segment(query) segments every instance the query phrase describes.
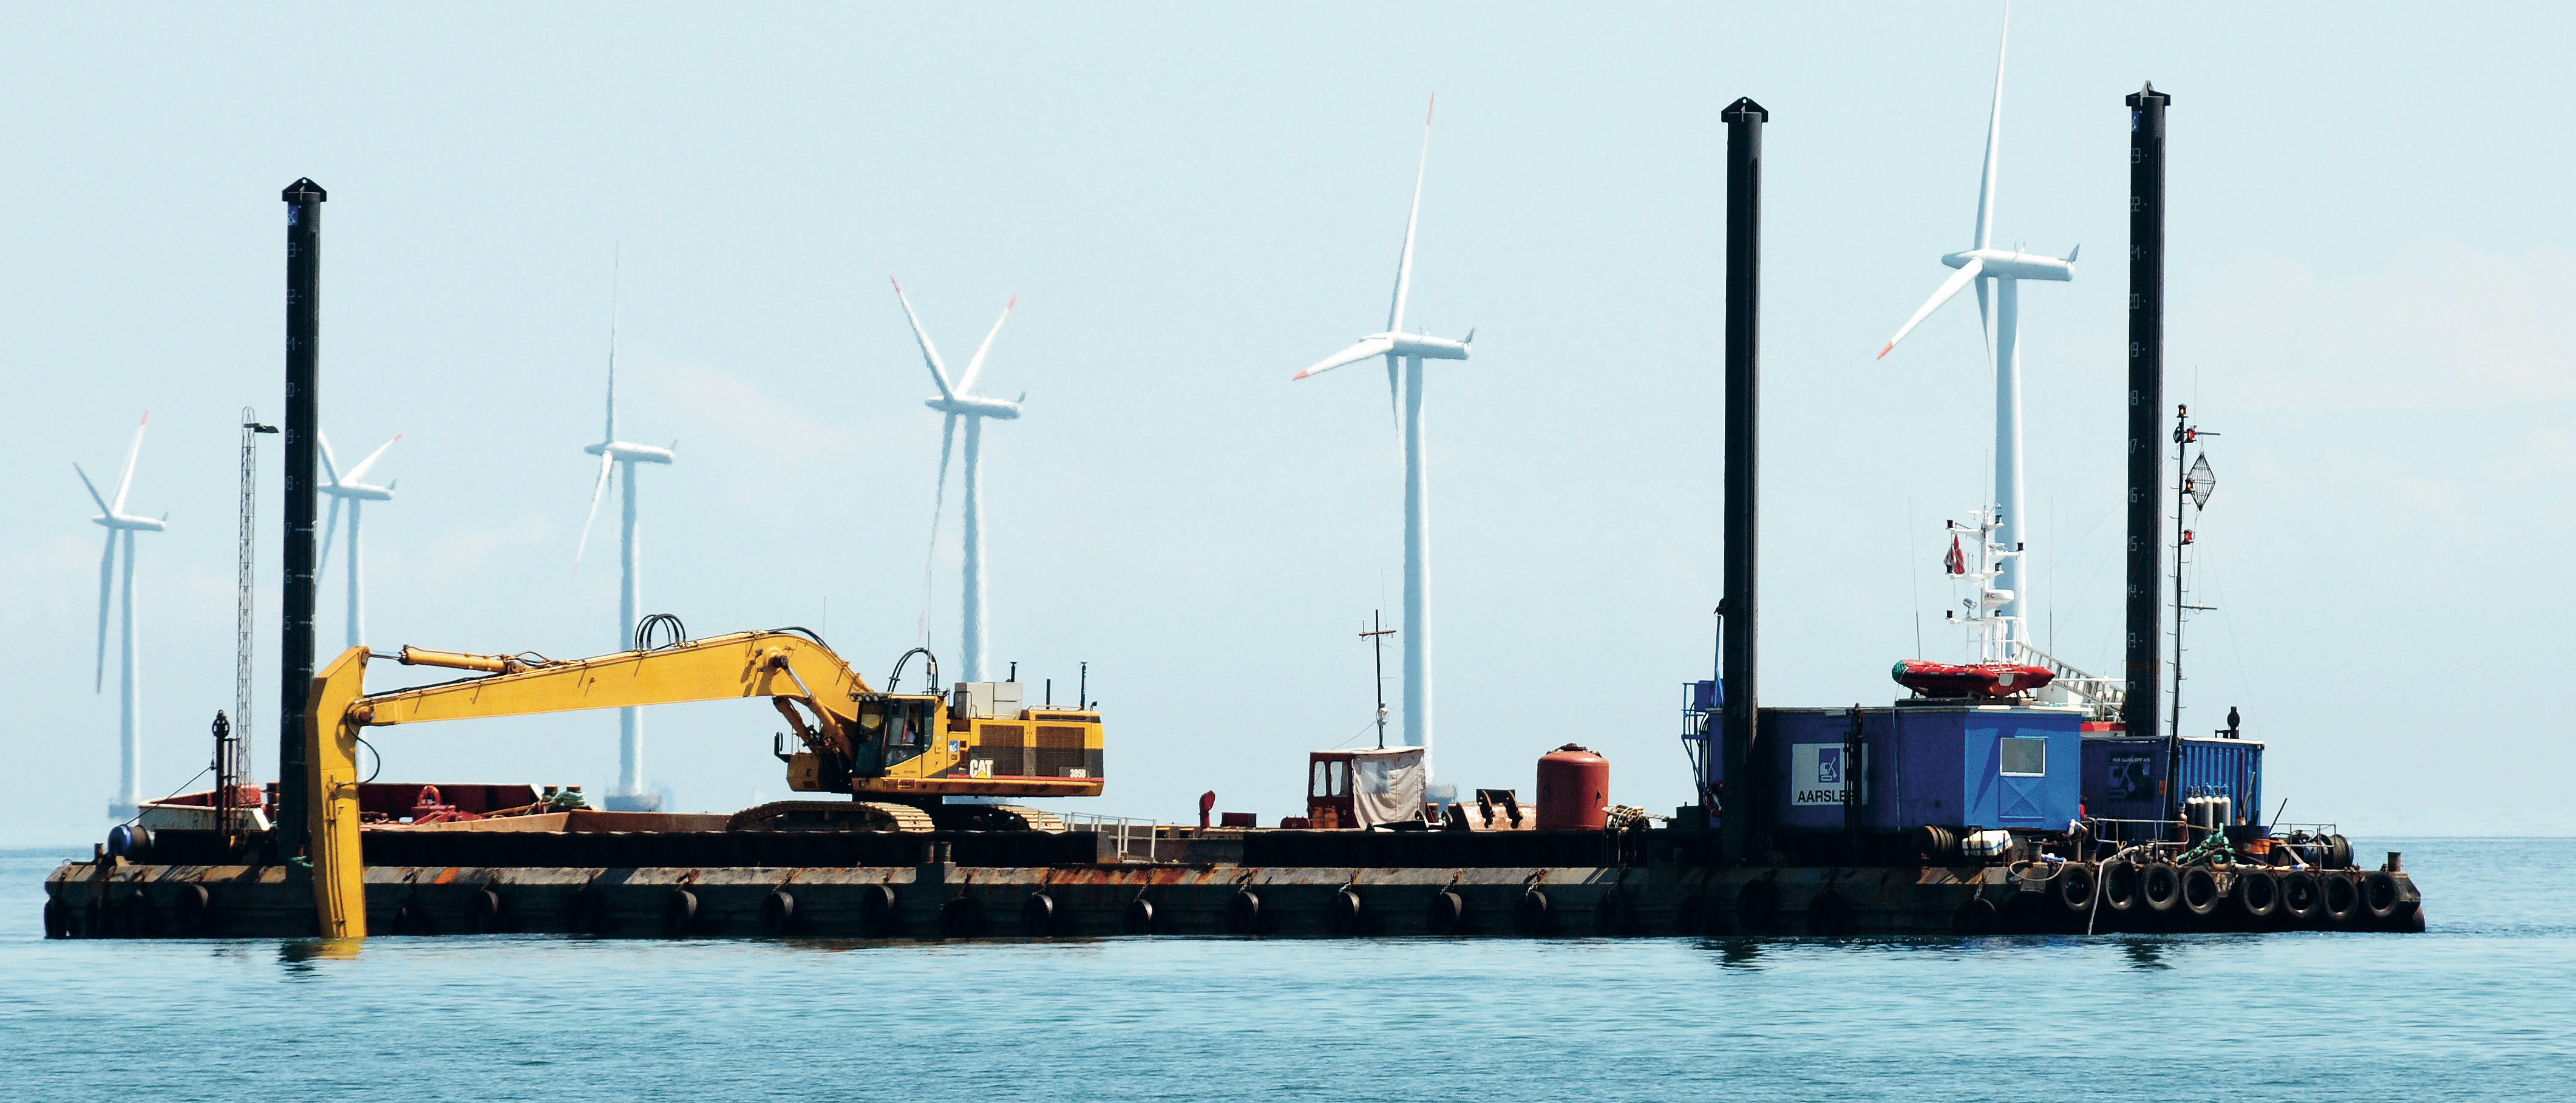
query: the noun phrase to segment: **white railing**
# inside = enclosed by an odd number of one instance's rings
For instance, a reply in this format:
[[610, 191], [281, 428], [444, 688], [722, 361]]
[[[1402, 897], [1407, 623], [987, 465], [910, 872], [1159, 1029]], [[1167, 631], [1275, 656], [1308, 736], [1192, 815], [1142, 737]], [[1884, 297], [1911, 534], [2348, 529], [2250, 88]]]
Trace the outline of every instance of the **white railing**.
[[2097, 720], [2113, 720], [2120, 716], [2125, 700], [2127, 686], [2124, 680], [2097, 677], [2024, 642], [2017, 646], [2026, 658], [2035, 660], [2054, 674], [2052, 681], [2040, 691], [2044, 699], [2055, 695], [2065, 703], [2081, 704], [2086, 707], [2090, 718]]
[[[1115, 843], [1119, 862], [1138, 860], [1153, 862], [1158, 860], [1157, 842], [1160, 825], [1150, 820], [1140, 822], [1131, 817], [1080, 813], [1068, 813], [1063, 815], [1069, 831], [1088, 830]], [[1140, 849], [1142, 853], [1141, 859], [1135, 852]]]

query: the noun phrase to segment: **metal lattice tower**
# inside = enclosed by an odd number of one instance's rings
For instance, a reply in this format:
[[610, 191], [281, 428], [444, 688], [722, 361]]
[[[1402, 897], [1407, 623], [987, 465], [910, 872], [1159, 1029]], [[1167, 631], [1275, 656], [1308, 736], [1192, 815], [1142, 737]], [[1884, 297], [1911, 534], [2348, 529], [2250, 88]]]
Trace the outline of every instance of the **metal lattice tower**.
[[245, 406], [241, 412], [241, 429], [239, 499], [239, 530], [237, 552], [236, 692], [233, 716], [242, 720], [234, 724], [233, 769], [244, 784], [253, 783], [255, 758], [251, 749], [251, 714], [254, 611], [256, 434], [277, 431], [257, 422], [255, 409]]

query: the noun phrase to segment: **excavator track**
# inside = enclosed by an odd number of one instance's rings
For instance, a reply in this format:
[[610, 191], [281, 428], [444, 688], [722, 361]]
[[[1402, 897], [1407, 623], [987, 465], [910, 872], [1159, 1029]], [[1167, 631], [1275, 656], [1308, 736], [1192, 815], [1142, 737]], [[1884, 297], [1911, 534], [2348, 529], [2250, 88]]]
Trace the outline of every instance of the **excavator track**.
[[1030, 831], [1053, 834], [1065, 833], [1067, 825], [1061, 817], [1046, 810], [1025, 806], [982, 804], [949, 804], [936, 807], [934, 814], [942, 830], [1003, 831]]
[[938, 828], [932, 817], [921, 808], [894, 802], [852, 801], [783, 801], [763, 804], [737, 812], [727, 821], [727, 831], [878, 832], [908, 834], [930, 834]]

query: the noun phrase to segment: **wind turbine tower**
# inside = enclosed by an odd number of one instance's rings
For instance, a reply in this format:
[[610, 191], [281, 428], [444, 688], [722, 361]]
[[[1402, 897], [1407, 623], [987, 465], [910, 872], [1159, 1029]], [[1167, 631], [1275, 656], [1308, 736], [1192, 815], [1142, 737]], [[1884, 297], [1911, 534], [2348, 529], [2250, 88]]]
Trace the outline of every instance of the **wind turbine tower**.
[[[1877, 353], [1881, 359], [1928, 316], [1973, 281], [1988, 342], [1995, 388], [1994, 502], [2001, 508], [1996, 541], [2007, 550], [2018, 551], [2025, 547], [2024, 476], [2021, 421], [2021, 364], [2018, 340], [2018, 283], [2023, 280], [2071, 281], [2078, 248], [2061, 258], [1992, 247], [1999, 165], [1999, 150], [2005, 47], [1999, 43], [1997, 73], [1971, 249], [1944, 255], [1941, 262], [1956, 270]], [[2004, 557], [1992, 614], [2009, 625], [2020, 624], [2026, 555]], [[2027, 641], [2024, 632], [2012, 629], [2001, 658], [2009, 662]], [[2009, 9], [2007, 4], [2003, 42], [2008, 45]]]
[[102, 513], [92, 521], [108, 530], [101, 564], [97, 656], [94, 693], [102, 689], [110, 602], [121, 542], [123, 560], [121, 616], [121, 713], [120, 726], [121, 770], [119, 788], [109, 807], [109, 816], [121, 820], [134, 816], [142, 799], [140, 776], [139, 700], [134, 583], [135, 532], [165, 530], [166, 520], [126, 514], [125, 508], [149, 415], [147, 410], [138, 426], [112, 503], [103, 497], [76, 462], [75, 470]]
[[326, 478], [318, 489], [332, 499], [315, 576], [324, 574], [344, 501], [347, 509], [349, 535], [347, 577], [347, 647], [361, 647], [365, 634], [362, 588], [363, 564], [360, 524], [363, 504], [367, 501], [386, 501], [392, 498], [395, 485], [375, 486], [363, 482], [368, 472], [402, 436], [398, 433], [346, 474], [340, 473], [326, 435], [317, 435]]
[[[574, 571], [577, 576], [589, 535], [614, 467], [622, 490], [621, 558], [622, 576], [619, 608], [619, 649], [634, 650], [640, 602], [637, 491], [634, 472], [638, 463], [670, 465], [675, 458], [673, 449], [619, 441], [617, 433], [615, 382], [615, 313], [613, 305], [605, 422], [602, 441], [585, 447], [584, 451], [602, 458], [593, 496], [577, 550]], [[643, 751], [640, 708], [620, 708], [620, 767], [617, 785], [604, 799], [606, 809], [618, 811], [654, 811], [660, 808], [660, 794], [645, 790], [643, 778]]]
[[1424, 401], [1426, 359], [1468, 360], [1474, 332], [1457, 341], [1403, 331], [1432, 115], [1428, 107], [1417, 179], [1398, 264], [1386, 331], [1361, 337], [1356, 344], [1296, 374], [1296, 380], [1382, 355], [1387, 367], [1391, 404], [1398, 402], [1398, 382], [1401, 375], [1401, 421], [1405, 462], [1403, 662], [1403, 744], [1423, 748], [1426, 773], [1437, 779], [1432, 767], [1431, 638], [1428, 589], [1428, 494], [1425, 450]]
[[[890, 278], [940, 394], [925, 400], [925, 405], [944, 414], [941, 461], [936, 501], [944, 503], [945, 480], [958, 423], [965, 422], [962, 620], [963, 682], [983, 681], [988, 664], [987, 614], [980, 478], [981, 424], [986, 418], [1012, 420], [1019, 418], [1025, 391], [1014, 401], [983, 398], [972, 393], [997, 334], [1017, 303], [1014, 295], [960, 376], [952, 385], [941, 359], [896, 279]], [[933, 541], [937, 531], [937, 509], [935, 505]]]

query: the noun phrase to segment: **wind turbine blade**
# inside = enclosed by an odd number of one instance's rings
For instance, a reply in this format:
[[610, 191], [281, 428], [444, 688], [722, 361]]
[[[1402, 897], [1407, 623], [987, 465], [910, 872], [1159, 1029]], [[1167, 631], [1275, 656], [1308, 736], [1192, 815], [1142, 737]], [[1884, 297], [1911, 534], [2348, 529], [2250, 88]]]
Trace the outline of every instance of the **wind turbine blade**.
[[1989, 286], [1984, 280], [1978, 280], [1975, 286], [1979, 308], [1981, 332], [1984, 337], [1988, 363], [1992, 365], [1994, 352], [1993, 319], [1992, 312], [1989, 306]]
[[924, 602], [920, 630], [926, 632], [928, 614], [933, 595], [933, 579], [940, 524], [944, 511], [944, 497], [947, 473], [953, 449], [954, 433], [959, 416], [951, 412], [944, 418], [941, 455], [935, 493], [933, 523], [925, 556], [924, 581]]
[[1013, 295], [992, 329], [977, 350], [957, 385], [959, 391], [971, 394], [990, 349], [1003, 324], [1016, 304], [1016, 295]]
[[327, 485], [337, 486], [341, 480], [336, 465], [336, 458], [327, 440], [327, 434], [316, 431], [317, 440], [328, 483]]
[[1881, 359], [1899, 342], [1936, 309], [1955, 295], [1982, 272], [1982, 260], [1970, 260], [1951, 276], [1922, 307], [1917, 310], [1876, 355]]
[[944, 365], [901, 289], [899, 281], [890, 276], [899, 301], [915, 334], [923, 355], [943, 398], [954, 399], [956, 392], [951, 386], [945, 373]]
[[1423, 182], [1427, 171], [1427, 156], [1433, 110], [1437, 106], [1435, 92], [1426, 111], [1425, 129], [1417, 171], [1417, 180], [1408, 219], [1391, 306], [1388, 330], [1393, 333], [1401, 330], [1408, 293]]
[[1399, 394], [1399, 368], [1400, 358], [1391, 351], [1386, 354], [1387, 375], [1389, 390], [1391, 423], [1401, 432], [1401, 420]]
[[1992, 103], [1989, 134], [1982, 171], [1975, 237], [1975, 248], [1982, 250], [1990, 246], [1998, 179], [2001, 103], [2005, 66], [2005, 55], [2009, 32], [2009, 0], [2006, 2], [2002, 40], [1999, 44], [1996, 82]]
[[75, 469], [93, 499], [97, 503], [103, 514], [111, 518], [115, 515], [115, 511], [110, 508], [107, 502], [87, 477], [84, 471], [75, 463]]
[[355, 482], [362, 481], [367, 473], [390, 448], [401, 439], [402, 434], [397, 434], [364, 459], [357, 467], [352, 469], [346, 477], [347, 481]]
[[601, 465], [593, 496], [577, 548], [573, 576], [577, 578], [581, 562], [586, 550], [587, 539], [595, 521], [614, 460], [611, 452], [603, 448], [601, 455]]
[[125, 506], [145, 430], [148, 426], [149, 416], [148, 410], [143, 416], [130, 448], [118, 489], [112, 512], [121, 514]]
[[1318, 373], [1373, 357], [1392, 353], [1394, 346], [1393, 340], [1385, 337], [1372, 337], [1362, 341], [1297, 373], [1292, 379], [1301, 379]]
[[104, 658], [112, 589], [114, 559], [119, 531], [111, 528], [107, 533], [106, 543], [101, 562], [98, 624], [97, 629], [97, 662], [94, 680], [94, 693], [103, 691]]
[[318, 580], [326, 574], [329, 555], [333, 544], [338, 520], [343, 504], [343, 497], [332, 494], [327, 515], [323, 537], [313, 576]]

